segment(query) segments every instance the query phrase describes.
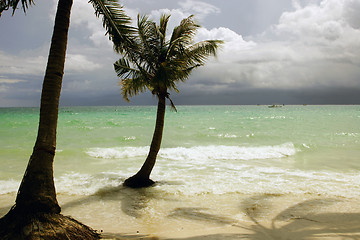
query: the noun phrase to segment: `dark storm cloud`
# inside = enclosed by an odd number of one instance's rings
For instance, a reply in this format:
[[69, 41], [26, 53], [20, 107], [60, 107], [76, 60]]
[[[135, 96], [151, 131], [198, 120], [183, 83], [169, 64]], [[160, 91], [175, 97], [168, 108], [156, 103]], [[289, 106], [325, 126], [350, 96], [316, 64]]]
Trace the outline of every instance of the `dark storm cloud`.
[[175, 104], [194, 105], [202, 105], [206, 104], [217, 105], [252, 105], [257, 104], [261, 105], [284, 104], [288, 105], [295, 104], [360, 104], [359, 94], [360, 96], [360, 88], [355, 89], [351, 88], [347, 88], [343, 88], [335, 89], [334, 88], [318, 89], [311, 88], [298, 90], [294, 89], [285, 91], [276, 89], [245, 89], [238, 91], [231, 91], [215, 93], [209, 93], [190, 90], [186, 92], [182, 92], [181, 96], [173, 93], [172, 97]]

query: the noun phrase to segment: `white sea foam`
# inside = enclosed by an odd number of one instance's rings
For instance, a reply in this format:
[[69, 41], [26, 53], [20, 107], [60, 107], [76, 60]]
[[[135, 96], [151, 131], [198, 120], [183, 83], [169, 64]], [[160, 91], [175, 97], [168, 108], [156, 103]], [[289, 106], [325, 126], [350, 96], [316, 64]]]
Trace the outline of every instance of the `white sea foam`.
[[[219, 145], [201, 146], [187, 147], [165, 148], [161, 149], [159, 153], [159, 157], [162, 158], [176, 160], [211, 160], [234, 160], [238, 159], [241, 160], [264, 159], [282, 158], [294, 155], [297, 153], [293, 143], [283, 143], [285, 144], [273, 146], [229, 146]], [[86, 153], [92, 157], [108, 159], [112, 158], [116, 159], [120, 159], [146, 156], [150, 147], [118, 147], [116, 148], [95, 148], [89, 149]]]
[[[152, 178], [160, 183], [156, 187], [166, 192], [174, 194], [192, 195], [205, 194], [223, 194], [232, 193], [255, 194], [263, 193], [282, 194], [294, 193], [295, 194], [304, 194], [311, 193], [345, 197], [360, 196], [360, 181], [359, 172], [347, 173], [347, 174], [325, 171], [306, 171], [295, 169], [286, 169], [274, 167], [256, 167], [249, 165], [244, 165], [236, 169], [228, 169], [229, 165], [220, 165], [216, 166], [192, 164], [173, 164], [172, 166], [158, 162], [152, 174]], [[95, 175], [75, 173], [75, 172], [66, 174], [59, 178], [55, 179], [56, 186], [58, 193], [82, 195], [90, 195], [94, 194], [100, 190], [119, 186], [125, 178], [132, 174], [126, 171], [112, 172], [105, 172]]]
[[356, 136], [360, 135], [358, 133], [354, 133], [350, 132], [351, 133], [342, 132], [340, 133], [336, 133], [336, 135], [341, 136], [358, 137]]
[[134, 136], [129, 136], [131, 137], [126, 137], [123, 139], [128, 140], [136, 140], [136, 137]]
[[310, 149], [311, 147], [307, 144], [303, 143], [302, 146], [305, 148]]
[[[153, 179], [161, 183], [155, 187], [169, 193], [189, 195], [210, 193], [211, 194], [241, 193], [248, 194], [268, 193], [283, 194], [292, 193], [301, 194], [312, 193], [341, 196], [345, 197], [360, 196], [360, 171], [354, 171], [345, 173], [328, 171], [310, 171], [282, 166], [278, 167], [267, 164], [270, 159], [280, 159], [295, 155], [297, 151], [293, 143], [285, 143], [280, 145], [270, 146], [229, 146], [219, 145], [169, 148], [164, 148], [160, 151], [158, 160], [152, 174]], [[102, 159], [118, 159], [122, 161], [115, 161], [111, 164], [119, 164], [111, 171], [101, 172], [94, 174], [89, 173], [69, 172], [57, 177], [55, 181], [57, 192], [61, 194], [90, 195], [94, 194], [100, 190], [120, 186], [124, 179], [135, 173], [138, 167], [133, 162], [133, 158], [141, 159], [140, 163], [147, 154], [149, 147], [119, 147], [117, 148], [93, 148], [86, 151], [89, 156]], [[0, 194], [5, 194], [17, 191], [20, 181], [9, 180], [0, 182]]]
[[84, 195], [90, 195], [95, 193], [99, 190], [106, 187], [115, 187], [120, 185], [121, 181], [118, 176], [118, 174], [114, 174], [110, 172], [104, 173], [100, 173], [96, 175], [84, 174], [73, 172], [69, 172], [60, 177], [55, 179], [56, 188], [58, 192], [63, 193], [69, 194]]
[[[165, 184], [157, 186], [169, 192], [189, 195], [206, 193], [219, 194], [237, 192], [252, 194], [261, 193], [277, 193], [281, 194], [292, 193], [316, 193], [343, 196], [349, 196], [360, 193], [360, 172], [345, 173], [324, 171], [310, 171], [280, 167], [261, 165], [263, 159], [265, 164], [268, 159], [280, 159], [295, 155], [297, 151], [293, 143], [285, 143], [280, 145], [270, 146], [231, 146], [217, 145], [186, 147], [164, 148], [160, 150], [157, 164], [152, 175], [154, 180], [175, 182], [179, 184]], [[131, 173], [135, 172], [137, 168], [132, 169], [124, 169], [117, 173], [109, 173], [111, 177], [105, 177], [107, 173], [97, 177], [91, 176], [69, 175], [57, 182], [61, 185], [68, 180], [67, 185], [78, 189], [73, 191], [85, 194], [91, 194], [104, 187], [114, 186], [118, 184]], [[118, 148], [99, 148], [88, 150], [87, 153], [91, 156], [99, 158], [111, 158], [122, 159], [121, 164], [135, 157], [146, 157], [149, 147], [120, 147]], [[257, 160], [261, 164], [254, 164], [253, 160]]]
[[[223, 194], [232, 193], [255, 194], [263, 193], [282, 194], [294, 193], [297, 194], [304, 194], [311, 193], [347, 197], [360, 197], [360, 171], [355, 171], [342, 173], [333, 171], [309, 171], [291, 168], [255, 165], [250, 161], [216, 161], [217, 160], [198, 161], [194, 159], [186, 161], [182, 160], [173, 160], [159, 159], [152, 174], [152, 179], [160, 182], [156, 187], [161, 190], [170, 194], [194, 195], [201, 194]], [[132, 174], [138, 169], [135, 167], [129, 168], [121, 168], [121, 161], [119, 161], [119, 168], [116, 170], [96, 173], [96, 174], [73, 172], [69, 172], [55, 178], [56, 189], [58, 193], [63, 194], [88, 195], [94, 194], [100, 190], [116, 187], [122, 184], [123, 180]], [[12, 193], [17, 191], [20, 181], [10, 180], [5, 181], [0, 181], [0, 194]]]
[[14, 192], [19, 188], [20, 182], [15, 180], [9, 179], [11, 180], [0, 180], [0, 194], [6, 194]]
[[99, 158], [110, 159], [115, 158], [119, 159], [124, 158], [130, 158], [134, 157], [145, 156], [148, 152], [149, 147], [118, 147], [116, 148], [93, 148], [86, 151], [87, 154], [92, 157]]
[[247, 160], [260, 159], [281, 158], [293, 155], [296, 153], [295, 146], [291, 143], [286, 143], [286, 144], [274, 146], [247, 147], [241, 146], [222, 146], [224, 145], [216, 146], [200, 146], [188, 148], [167, 148], [163, 149], [160, 153], [160, 157], [177, 160], [197, 160], [201, 159], [210, 160]]
[[266, 193], [285, 194], [291, 193], [298, 194], [302, 194], [311, 193], [345, 197], [360, 196], [360, 181], [359, 172], [355, 173], [346, 174], [324, 171], [306, 171], [291, 169], [285, 169], [273, 167], [254, 167], [247, 165], [241, 170], [233, 170], [226, 168], [219, 167], [210, 172], [209, 168], [202, 173], [189, 167], [182, 170], [170, 171], [166, 172], [162, 169], [157, 170], [158, 178], [166, 180], [175, 181], [174, 177], [183, 184], [176, 186], [171, 185], [161, 186], [168, 191], [188, 195], [209, 193], [214, 194], [239, 193], [250, 194]]
[[237, 138], [238, 136], [233, 134], [229, 134], [228, 133], [224, 134], [218, 134], [217, 136], [220, 138]]

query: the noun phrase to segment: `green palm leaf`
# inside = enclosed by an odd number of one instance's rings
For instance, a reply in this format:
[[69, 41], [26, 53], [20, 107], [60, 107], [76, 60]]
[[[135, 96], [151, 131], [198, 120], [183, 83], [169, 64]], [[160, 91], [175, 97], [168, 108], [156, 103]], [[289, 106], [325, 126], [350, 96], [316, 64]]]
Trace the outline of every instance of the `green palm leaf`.
[[[12, 14], [14, 14], [14, 13], [17, 8], [18, 4], [21, 1], [19, 0], [1, 0], [0, 3], [0, 17], [2, 13], [2, 12], [8, 10], [10, 8], [14, 9], [13, 10]], [[30, 5], [34, 4], [34, 1], [32, 0], [21, 0], [22, 8], [25, 13], [26, 11], [26, 10]]]
[[130, 26], [131, 18], [124, 13], [123, 7], [118, 4], [117, 0], [90, 0], [89, 2], [94, 6], [96, 16], [102, 16], [103, 25], [107, 32], [106, 33], [111, 41], [113, 41], [114, 45], [114, 50], [119, 53], [125, 53], [128, 48], [132, 45], [132, 37], [135, 32], [134, 28]]
[[160, 19], [159, 30], [160, 35], [161, 37], [161, 41], [163, 46], [165, 45], [166, 37], [167, 26], [170, 19], [170, 15], [164, 14], [163, 14]]
[[135, 78], [131, 78], [121, 79], [119, 83], [121, 86], [122, 94], [123, 98], [127, 101], [129, 101], [129, 97], [132, 97], [139, 94], [140, 92], [144, 92], [147, 90], [147, 86], [144, 80], [141, 75], [137, 75]]
[[186, 50], [186, 54], [184, 54], [184, 57], [187, 63], [187, 67], [191, 68], [192, 67], [199, 65], [201, 66], [205, 64], [206, 60], [211, 56], [216, 56], [216, 53], [219, 47], [219, 45], [223, 43], [223, 41], [219, 40], [206, 40], [208, 41], [203, 41], [195, 44], [191, 46]]
[[129, 61], [123, 57], [116, 62], [114, 64], [114, 68], [116, 72], [118, 77], [124, 79], [129, 78], [133, 78], [134, 75], [138, 74], [139, 70], [131, 67]]

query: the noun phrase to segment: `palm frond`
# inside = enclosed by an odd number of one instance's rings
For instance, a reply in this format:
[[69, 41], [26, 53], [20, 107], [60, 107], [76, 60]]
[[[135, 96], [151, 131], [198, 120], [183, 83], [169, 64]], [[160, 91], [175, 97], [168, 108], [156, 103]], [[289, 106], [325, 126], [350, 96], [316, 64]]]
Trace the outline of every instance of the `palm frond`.
[[165, 45], [166, 37], [167, 26], [170, 19], [171, 15], [167, 14], [163, 14], [160, 19], [159, 30], [159, 31], [161, 35], [162, 45]]
[[[119, 78], [140, 78], [140, 75], [143, 80], [145, 84], [149, 84], [151, 77], [151, 75], [149, 71], [142, 66], [139, 62], [134, 60], [130, 58], [130, 62], [127, 58], [121, 58], [116, 62], [114, 64], [114, 68], [116, 73]], [[144, 64], [145, 66], [146, 68], [146, 64]], [[130, 65], [132, 64], [133, 66]]]
[[123, 98], [127, 101], [129, 101], [129, 97], [131, 97], [140, 93], [146, 90], [147, 82], [146, 78], [144, 76], [141, 72], [141, 71], [135, 68], [131, 67], [131, 66], [128, 60], [124, 58], [122, 58], [118, 60], [118, 61], [114, 63], [114, 68], [119, 78], [121, 78], [120, 82], [119, 83], [121, 86]]
[[139, 70], [135, 68], [131, 67], [131, 66], [128, 60], [124, 58], [120, 58], [119, 60], [114, 63], [114, 69], [117, 74], [118, 77], [121, 78], [131, 78], [135, 75], [139, 74]]
[[199, 42], [191, 46], [186, 50], [186, 54], [183, 55], [184, 59], [185, 57], [187, 62], [187, 67], [192, 67], [198, 65], [204, 65], [206, 60], [211, 56], [216, 56], [217, 51], [221, 44], [223, 44], [223, 41], [219, 40], [207, 40], [205, 41]]
[[196, 23], [193, 19], [193, 15], [189, 16], [189, 17], [182, 20], [179, 26], [175, 27], [172, 34], [169, 44], [169, 46], [166, 57], [167, 59], [172, 56], [178, 54], [183, 54], [183, 51], [185, 47], [193, 43], [193, 39], [197, 31], [201, 26]]
[[[183, 52], [171, 57], [167, 63], [167, 74], [169, 78], [168, 82], [176, 83], [180, 81], [182, 82], [186, 81], [189, 77], [192, 71], [197, 68], [204, 65], [207, 59], [211, 56], [215, 56], [218, 49], [223, 42], [219, 40], [208, 40], [204, 41], [191, 45]], [[175, 90], [172, 84], [168, 84], [168, 87]]]
[[143, 57], [143, 59], [146, 59], [146, 55], [152, 47], [153, 44], [151, 40], [154, 38], [153, 29], [152, 31], [153, 26], [153, 22], [148, 19], [148, 16], [142, 16], [138, 15], [138, 28], [137, 30], [139, 43], [139, 48], [141, 52], [140, 56], [138, 57]]
[[167, 82], [168, 82], [168, 88], [177, 92], [178, 92], [176, 85], [179, 81], [183, 82], [187, 80], [189, 77], [193, 69], [194, 69], [198, 67], [202, 65], [197, 65], [190, 67], [185, 67], [184, 64], [180, 65], [180, 63], [178, 67], [171, 67], [171, 70], [168, 71], [168, 74], [170, 77]]
[[155, 72], [157, 68], [156, 65], [158, 63], [161, 53], [161, 34], [158, 27], [155, 22], [151, 21], [147, 16], [138, 16], [138, 47], [139, 45], [137, 60], [141, 62], [146, 70], [150, 72]]
[[[12, 14], [13, 16], [17, 8], [18, 4], [21, 1], [19, 0], [1, 0], [0, 3], [0, 17], [2, 13], [2, 12], [7, 10], [10, 8], [14, 9], [13, 10]], [[22, 8], [25, 13], [29, 6], [33, 4], [34, 6], [34, 0], [21, 0]]]
[[127, 101], [129, 101], [129, 97], [132, 97], [139, 94], [140, 93], [146, 91], [147, 87], [147, 85], [141, 75], [137, 75], [135, 78], [131, 78], [121, 79], [119, 83], [121, 85], [121, 89], [123, 98]]
[[147, 42], [147, 38], [149, 37], [149, 30], [151, 26], [149, 26], [153, 23], [150, 21], [149, 22], [149, 17], [145, 15], [142, 15], [138, 14], [137, 19], [137, 31], [139, 38], [142, 42], [144, 44], [148, 43]]
[[117, 0], [88, 0], [93, 6], [95, 10], [95, 14], [97, 17], [102, 16], [103, 25], [107, 32], [105, 33], [108, 35], [110, 40], [114, 42], [114, 50], [119, 53], [122, 53], [131, 47], [132, 43], [133, 34], [135, 33], [135, 29], [130, 26], [131, 18], [125, 14], [122, 6], [118, 4]]
[[182, 39], [184, 44], [188, 44], [191, 43], [196, 32], [201, 26], [196, 23], [193, 18], [194, 16], [192, 15], [182, 20], [179, 26], [175, 27], [172, 34], [170, 41], [170, 44], [177, 39], [180, 38]]
[[171, 109], [175, 111], [176, 113], [177, 111], [176, 106], [175, 105], [170, 97], [170, 95], [171, 94], [167, 93], [166, 97], [170, 102]]

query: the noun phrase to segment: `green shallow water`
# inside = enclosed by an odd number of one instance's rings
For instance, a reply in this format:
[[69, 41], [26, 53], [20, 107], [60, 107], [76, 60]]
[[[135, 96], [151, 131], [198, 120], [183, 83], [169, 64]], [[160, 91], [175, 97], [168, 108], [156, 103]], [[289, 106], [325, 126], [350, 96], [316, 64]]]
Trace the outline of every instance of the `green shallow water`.
[[[195, 194], [203, 192], [221, 193], [234, 192], [254, 193], [261, 192], [282, 193], [295, 192], [304, 193], [309, 192], [341, 195], [358, 195], [360, 191], [360, 106], [285, 106], [277, 108], [269, 108], [265, 106], [178, 106], [178, 113], [167, 110], [162, 148], [153, 175], [154, 180], [176, 182], [175, 186], [165, 184], [158, 187], [167, 191], [188, 194]], [[139, 168], [145, 158], [152, 135], [155, 121], [156, 107], [140, 107], [65, 107], [60, 109], [58, 127], [57, 152], [55, 162], [55, 173], [57, 188], [59, 192], [89, 195], [104, 187], [117, 185]], [[30, 155], [36, 136], [39, 109], [33, 108], [1, 108], [0, 113], [0, 194], [16, 191]]]

